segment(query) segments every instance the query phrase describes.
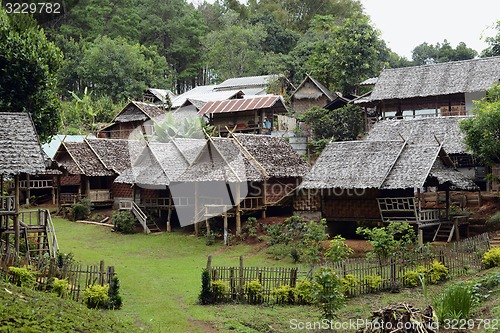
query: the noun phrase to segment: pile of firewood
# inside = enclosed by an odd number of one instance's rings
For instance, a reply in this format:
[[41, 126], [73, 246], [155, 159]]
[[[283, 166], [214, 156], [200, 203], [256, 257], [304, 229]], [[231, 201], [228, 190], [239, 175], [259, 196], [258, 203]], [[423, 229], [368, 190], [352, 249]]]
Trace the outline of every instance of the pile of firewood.
[[438, 330], [438, 322], [434, 314], [433, 308], [429, 306], [422, 311], [406, 303], [399, 303], [373, 312], [369, 320], [367, 320], [363, 329], [359, 329], [356, 333], [436, 333]]

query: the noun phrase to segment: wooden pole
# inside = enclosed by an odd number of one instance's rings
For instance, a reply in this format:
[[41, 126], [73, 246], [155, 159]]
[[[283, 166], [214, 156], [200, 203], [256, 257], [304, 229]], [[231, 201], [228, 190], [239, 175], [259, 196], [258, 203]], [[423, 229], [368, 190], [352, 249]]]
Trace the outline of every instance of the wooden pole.
[[15, 185], [15, 199], [14, 206], [15, 204], [14, 225], [14, 248], [17, 254], [18, 252], [19, 254], [20, 231], [19, 218], [19, 194], [20, 196], [19, 189], [19, 174], [16, 174], [14, 179]]
[[28, 174], [26, 174], [26, 195], [25, 202], [26, 200], [26, 205], [29, 205], [30, 202], [29, 201], [31, 196], [30, 183], [30, 175]]
[[199, 231], [197, 218], [198, 216], [198, 212], [199, 208], [198, 207], [199, 203], [198, 200], [198, 182], [195, 182], [194, 199], [195, 203], [194, 212], [194, 219], [195, 235], [198, 236]]
[[446, 192], [445, 190], [446, 196], [446, 218], [448, 221], [449, 217], [450, 203], [450, 197], [449, 188], [446, 188]]
[[236, 236], [239, 236], [241, 233], [241, 221], [240, 202], [240, 182], [236, 183], [236, 199], [235, 197], [236, 205]]
[[172, 196], [169, 190], [169, 201], [168, 208], [167, 225], [167, 232], [171, 232], [171, 222], [172, 204]]
[[212, 263], [212, 257], [213, 256], [209, 255], [208, 254], [207, 263], [206, 269], [209, 271], [210, 271]]
[[227, 211], [225, 208], [224, 215], [224, 245], [228, 246], [228, 222]]
[[267, 181], [265, 178], [262, 187], [262, 194], [263, 206], [262, 218], [266, 218], [267, 214]]
[[57, 177], [57, 197], [58, 207], [60, 210], [61, 206], [61, 175], [58, 174]]

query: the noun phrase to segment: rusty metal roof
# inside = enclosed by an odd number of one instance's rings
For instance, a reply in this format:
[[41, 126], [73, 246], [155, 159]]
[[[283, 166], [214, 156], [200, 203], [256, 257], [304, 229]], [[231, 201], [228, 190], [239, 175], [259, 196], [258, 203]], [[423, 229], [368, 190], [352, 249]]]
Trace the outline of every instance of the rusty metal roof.
[[270, 95], [262, 97], [228, 100], [207, 102], [205, 105], [198, 113], [202, 115], [207, 114], [219, 113], [234, 112], [262, 109], [273, 107], [277, 103], [281, 103], [281, 106], [285, 112], [286, 110], [282, 97], [278, 95]]

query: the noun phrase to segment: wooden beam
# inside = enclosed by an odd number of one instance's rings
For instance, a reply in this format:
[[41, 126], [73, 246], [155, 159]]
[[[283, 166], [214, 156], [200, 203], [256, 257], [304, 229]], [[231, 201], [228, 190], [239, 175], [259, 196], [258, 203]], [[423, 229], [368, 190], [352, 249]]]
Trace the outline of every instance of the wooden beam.
[[19, 174], [16, 174], [14, 179], [15, 185], [15, 212], [13, 220], [14, 220], [14, 248], [17, 254], [18, 252], [19, 254], [20, 237], [20, 233], [19, 214], [19, 198], [20, 194], [19, 187]]

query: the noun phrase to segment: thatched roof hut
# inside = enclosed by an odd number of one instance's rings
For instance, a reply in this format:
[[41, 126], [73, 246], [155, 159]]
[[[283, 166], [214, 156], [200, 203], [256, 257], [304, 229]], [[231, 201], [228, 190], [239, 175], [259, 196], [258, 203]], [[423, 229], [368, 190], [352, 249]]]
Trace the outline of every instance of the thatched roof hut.
[[136, 159], [142, 150], [143, 146], [140, 141], [136, 140], [116, 139], [86, 139], [85, 141], [102, 163], [108, 170], [113, 170], [116, 174], [120, 174], [132, 166], [132, 164]]
[[387, 190], [422, 188], [433, 175], [442, 184], [447, 183], [461, 189], [468, 190], [474, 190], [478, 187], [468, 178], [452, 168], [453, 164], [442, 147], [437, 144], [412, 144], [402, 141], [353, 141], [349, 142], [331, 142], [324, 150], [310, 172], [305, 178], [300, 187], [304, 189], [389, 189]]
[[19, 113], [0, 112], [0, 122], [3, 124], [0, 127], [0, 175], [17, 175], [21, 173], [34, 174], [44, 173], [46, 169], [41, 147], [32, 121], [28, 113], [18, 112]]
[[393, 99], [403, 99], [417, 97], [448, 95], [459, 93], [467, 93], [479, 91], [483, 91], [489, 88], [500, 79], [500, 57], [491, 57], [426, 65], [391, 69], [386, 69], [381, 73], [376, 82], [370, 99], [372, 102]]
[[450, 154], [462, 154], [466, 153], [466, 147], [464, 143], [464, 134], [459, 128], [459, 121], [468, 117], [438, 117], [434, 118], [407, 119], [395, 120], [382, 120], [375, 123], [366, 136], [365, 140], [372, 141], [399, 140], [402, 138], [413, 144], [434, 144], [438, 141], [443, 144], [443, 148]]
[[113, 176], [115, 173], [107, 168], [88, 144], [88, 142], [62, 142], [53, 159], [63, 166], [70, 175], [83, 175], [93, 177]]

